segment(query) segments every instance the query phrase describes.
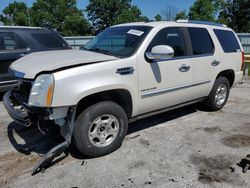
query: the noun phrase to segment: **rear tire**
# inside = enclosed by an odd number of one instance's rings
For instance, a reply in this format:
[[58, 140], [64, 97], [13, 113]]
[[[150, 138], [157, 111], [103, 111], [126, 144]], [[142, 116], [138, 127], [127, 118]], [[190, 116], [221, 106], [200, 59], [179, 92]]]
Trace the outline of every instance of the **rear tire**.
[[128, 125], [128, 121], [127, 116], [125, 112], [122, 107], [115, 103], [110, 101], [103, 101], [105, 102], [100, 102], [89, 107], [80, 114], [77, 118], [74, 126], [73, 137], [73, 141], [77, 148], [84, 156], [91, 157], [97, 157], [105, 155], [110, 153], [116, 150], [121, 146], [125, 136], [126, 136]]
[[204, 103], [207, 109], [213, 111], [217, 111], [223, 108], [227, 101], [229, 96], [230, 90], [230, 85], [228, 79], [224, 77], [220, 77], [216, 79], [213, 87], [209, 95], [207, 101], [206, 99], [205, 103]]

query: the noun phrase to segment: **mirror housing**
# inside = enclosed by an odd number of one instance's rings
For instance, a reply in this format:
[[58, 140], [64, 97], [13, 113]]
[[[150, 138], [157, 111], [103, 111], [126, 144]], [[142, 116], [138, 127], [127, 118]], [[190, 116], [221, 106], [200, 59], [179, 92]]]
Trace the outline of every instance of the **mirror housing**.
[[153, 47], [151, 51], [152, 52], [146, 52], [146, 54], [145, 54], [147, 58], [151, 61], [162, 61], [170, 59], [174, 57], [174, 51], [172, 47], [167, 45], [159, 45], [154, 47]]

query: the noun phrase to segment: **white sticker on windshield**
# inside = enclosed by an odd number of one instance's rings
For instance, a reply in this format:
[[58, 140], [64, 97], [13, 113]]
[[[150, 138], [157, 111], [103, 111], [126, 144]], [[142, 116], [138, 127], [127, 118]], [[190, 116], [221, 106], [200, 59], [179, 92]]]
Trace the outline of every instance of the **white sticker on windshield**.
[[138, 30], [132, 29], [130, 30], [126, 33], [138, 36], [140, 36], [145, 32]]

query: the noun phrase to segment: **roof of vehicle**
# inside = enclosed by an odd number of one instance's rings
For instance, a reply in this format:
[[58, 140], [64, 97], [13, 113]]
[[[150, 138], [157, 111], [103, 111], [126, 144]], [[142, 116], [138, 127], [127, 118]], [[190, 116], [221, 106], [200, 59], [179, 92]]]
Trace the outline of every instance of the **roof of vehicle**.
[[138, 26], [146, 26], [155, 27], [161, 25], [181, 25], [179, 24], [192, 25], [190, 24], [198, 26], [200, 25], [208, 27], [216, 27], [227, 28], [227, 26], [226, 25], [213, 22], [202, 21], [190, 20], [178, 20], [176, 21], [161, 21], [143, 22], [136, 22], [121, 24], [118, 26], [131, 26], [129, 25]]

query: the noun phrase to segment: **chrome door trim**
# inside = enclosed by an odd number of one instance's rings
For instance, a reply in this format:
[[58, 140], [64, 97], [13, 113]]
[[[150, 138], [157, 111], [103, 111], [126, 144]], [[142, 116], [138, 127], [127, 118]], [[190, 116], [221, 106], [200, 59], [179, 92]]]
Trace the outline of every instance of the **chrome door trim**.
[[141, 95], [141, 98], [144, 98], [153, 96], [162, 94], [172, 92], [179, 90], [188, 88], [197, 86], [210, 83], [212, 81], [208, 80], [206, 80], [204, 81], [196, 82], [189, 84], [182, 85], [169, 88], [163, 89], [147, 92]]
[[138, 120], [149, 117], [155, 115], [166, 112], [186, 106], [199, 102], [203, 101], [207, 98], [206, 97], [203, 97], [196, 99], [186, 102], [182, 103], [172, 106], [161, 109], [155, 111], [149, 112], [142, 114], [139, 115], [131, 118], [130, 120], [129, 118], [129, 123], [131, 123]]

